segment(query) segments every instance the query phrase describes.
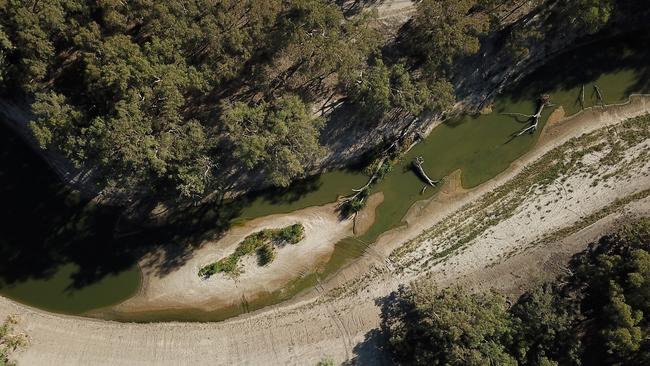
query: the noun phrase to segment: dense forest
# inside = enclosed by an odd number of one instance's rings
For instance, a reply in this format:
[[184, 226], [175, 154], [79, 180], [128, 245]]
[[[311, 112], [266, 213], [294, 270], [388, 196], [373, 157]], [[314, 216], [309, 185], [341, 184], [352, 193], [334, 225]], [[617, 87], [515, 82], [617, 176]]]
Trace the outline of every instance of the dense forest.
[[388, 339], [387, 347], [397, 364], [420, 365], [645, 365], [650, 364], [650, 254], [650, 219], [646, 218], [625, 226], [614, 234], [605, 236], [574, 258], [564, 277], [526, 292], [516, 303], [509, 307], [504, 297], [495, 292], [476, 294], [458, 287], [438, 289], [429, 282], [421, 281], [399, 291], [393, 300], [386, 303], [383, 310], [382, 327]]
[[[139, 197], [158, 196], [198, 199], [213, 191], [227, 192], [235, 174], [254, 174], [267, 185], [288, 186], [291, 181], [308, 173], [324, 152], [319, 137], [329, 110], [343, 102], [355, 106], [359, 118], [350, 118], [351, 123], [362, 123], [369, 129], [388, 112], [415, 117], [425, 110], [444, 112], [454, 103], [453, 73], [455, 60], [479, 51], [481, 35], [498, 28], [501, 15], [521, 8], [522, 2], [511, 0], [418, 0], [414, 17], [402, 28], [400, 38], [388, 45], [373, 9], [349, 14], [339, 2], [323, 0], [223, 0], [161, 1], [0, 0], [0, 85], [6, 95], [29, 102], [36, 117], [30, 126], [41, 148], [56, 149], [77, 166], [97, 172], [100, 187], [112, 187]], [[537, 0], [535, 4], [549, 9], [549, 19], [560, 19], [567, 32], [581, 29], [594, 32], [607, 22], [615, 7], [615, 0], [579, 0], [563, 2]], [[508, 45], [521, 57], [525, 57], [527, 42], [538, 35], [519, 32]]]

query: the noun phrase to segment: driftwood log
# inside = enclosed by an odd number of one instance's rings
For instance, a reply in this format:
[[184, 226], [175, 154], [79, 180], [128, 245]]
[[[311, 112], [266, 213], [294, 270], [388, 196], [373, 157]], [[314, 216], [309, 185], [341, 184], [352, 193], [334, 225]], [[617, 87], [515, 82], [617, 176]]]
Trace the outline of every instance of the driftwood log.
[[[341, 205], [348, 203], [354, 200], [361, 195], [370, 188], [370, 187], [376, 180], [379, 176], [379, 173], [381, 170], [388, 157], [386, 156], [379, 160], [377, 168], [373, 174], [364, 186], [360, 188], [351, 190], [356, 193], [346, 197], [341, 201]], [[363, 203], [363, 197], [361, 201]]]
[[[413, 165], [415, 169], [423, 180], [428, 184], [433, 187], [437, 184], [439, 183], [439, 181], [435, 181], [430, 178], [429, 177], [424, 170], [423, 167], [424, 160], [422, 156], [419, 156], [414, 159]], [[424, 188], [422, 192], [423, 194], [424, 190]]]
[[543, 111], [545, 107], [550, 107], [554, 105], [550, 103], [550, 96], [546, 94], [540, 97], [538, 103], [538, 108], [536, 113], [532, 115], [528, 115], [520, 113], [501, 113], [505, 115], [520, 116], [528, 118], [529, 126], [523, 129], [518, 133], [514, 136], [516, 137], [520, 136], [527, 132], [533, 133], [537, 128]]
[[[339, 205], [343, 205], [351, 202], [368, 190], [376, 181], [379, 177], [379, 174], [383, 166], [391, 155], [393, 151], [399, 150], [399, 144], [403, 141], [410, 131], [413, 125], [414, 125], [419, 121], [419, 117], [414, 117], [408, 125], [403, 128], [399, 135], [395, 138], [393, 142], [378, 155], [382, 157], [378, 162], [376, 170], [363, 187], [356, 189], [352, 189], [353, 194], [344, 198]], [[360, 202], [363, 203], [363, 197]]]

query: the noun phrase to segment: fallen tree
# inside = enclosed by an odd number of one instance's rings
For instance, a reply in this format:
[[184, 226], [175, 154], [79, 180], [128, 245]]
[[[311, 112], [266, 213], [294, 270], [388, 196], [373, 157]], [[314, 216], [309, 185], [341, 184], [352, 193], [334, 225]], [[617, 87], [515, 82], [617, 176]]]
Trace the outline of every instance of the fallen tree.
[[604, 100], [603, 96], [600, 89], [596, 83], [594, 86], [594, 93], [596, 94], [598, 102], [604, 107], [606, 104]]
[[537, 129], [543, 111], [545, 107], [550, 107], [554, 105], [550, 103], [550, 95], [544, 93], [539, 99], [538, 104], [538, 108], [536, 113], [532, 115], [528, 115], [520, 113], [501, 113], [505, 115], [520, 116], [528, 118], [527, 122], [531, 123], [529, 126], [523, 129], [514, 136], [517, 137], [522, 135], [527, 132], [534, 133]]
[[423, 156], [419, 156], [414, 159], [413, 164], [414, 169], [415, 169], [421, 178], [429, 185], [433, 187], [437, 184], [440, 182], [436, 180], [433, 180], [427, 175], [422, 166], [424, 162]]
[[[391, 167], [390, 159], [412, 147], [412, 144], [404, 144], [404, 142], [409, 140], [407, 137], [411, 136], [412, 128], [420, 119], [414, 116], [411, 121], [389, 145], [378, 154], [378, 159], [371, 165], [376, 164], [376, 167], [366, 184], [359, 188], [351, 190], [355, 193], [342, 199], [339, 203], [339, 209], [343, 216], [348, 216], [352, 214], [356, 214], [365, 204], [365, 199], [369, 196], [371, 186], [374, 184], [390, 171]], [[414, 133], [417, 135], [417, 131]]]

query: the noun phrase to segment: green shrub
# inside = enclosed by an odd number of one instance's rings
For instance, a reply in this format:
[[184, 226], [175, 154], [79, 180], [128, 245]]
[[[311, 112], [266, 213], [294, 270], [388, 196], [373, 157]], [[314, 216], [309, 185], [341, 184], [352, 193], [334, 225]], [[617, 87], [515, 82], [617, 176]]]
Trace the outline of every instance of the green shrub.
[[275, 256], [275, 251], [273, 245], [266, 243], [257, 249], [257, 253], [258, 265], [263, 266], [264, 266], [272, 262]]
[[14, 327], [17, 323], [17, 319], [11, 316], [9, 316], [0, 326], [0, 366], [12, 366], [16, 364], [11, 359], [11, 354], [18, 349], [22, 348], [28, 344], [28, 338], [23, 334], [16, 334]]
[[324, 358], [315, 365], [318, 366], [334, 366], [334, 361], [330, 358]]
[[280, 240], [292, 244], [296, 244], [304, 238], [304, 228], [302, 224], [295, 224], [281, 229], [280, 229], [276, 237]]
[[239, 258], [255, 252], [258, 257], [258, 265], [263, 266], [272, 262], [275, 257], [275, 252], [273, 243], [285, 243], [296, 244], [304, 238], [304, 226], [300, 223], [278, 229], [267, 229], [259, 231], [249, 235], [238, 245], [233, 254], [201, 268], [198, 273], [199, 277], [207, 278], [217, 273], [226, 273], [237, 276], [240, 272], [240, 268], [238, 265]]

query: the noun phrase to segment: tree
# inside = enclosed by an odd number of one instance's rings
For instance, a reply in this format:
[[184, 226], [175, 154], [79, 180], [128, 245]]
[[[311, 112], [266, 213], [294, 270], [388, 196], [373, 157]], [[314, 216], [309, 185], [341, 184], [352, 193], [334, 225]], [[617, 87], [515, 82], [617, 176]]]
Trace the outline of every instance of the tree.
[[402, 287], [387, 300], [382, 309], [382, 329], [388, 339], [388, 348], [397, 364], [421, 365], [511, 364], [536, 366], [601, 364], [606, 365], [646, 365], [650, 360], [650, 323], [646, 315], [650, 308], [650, 220], [646, 218], [627, 225], [615, 233], [605, 236], [588, 250], [577, 255], [571, 265], [572, 272], [555, 283], [541, 285], [523, 294], [507, 312], [502, 297], [493, 293], [474, 294], [457, 287], [439, 290], [424, 280], [414, 283], [408, 288]]
[[516, 356], [520, 365], [537, 365], [545, 362], [566, 365], [580, 365], [581, 342], [575, 335], [574, 330], [579, 320], [579, 310], [577, 304], [566, 299], [568, 295], [552, 284], [544, 284], [523, 295], [512, 308], [511, 312], [514, 317], [514, 331], [512, 351]]
[[32, 130], [41, 148], [47, 148], [53, 146], [59, 147], [65, 155], [73, 161], [77, 166], [81, 165], [85, 158], [84, 147], [79, 145], [91, 142], [83, 139], [78, 133], [77, 127], [81, 124], [84, 118], [83, 113], [68, 103], [64, 95], [53, 92], [36, 94], [35, 101], [32, 105], [33, 111], [38, 118], [30, 123]]
[[7, 35], [4, 31], [3, 27], [0, 25], [0, 83], [3, 82], [8, 71], [9, 64], [7, 60], [7, 56], [13, 47], [13, 45]]
[[291, 90], [301, 88], [312, 93], [317, 92], [326, 79], [334, 79], [330, 82], [337, 85], [347, 80], [358, 70], [363, 67], [369, 54], [377, 49], [380, 39], [379, 34], [369, 25], [376, 16], [376, 12], [370, 12], [350, 21], [345, 21], [341, 10], [333, 3], [321, 0], [297, 0], [291, 2], [272, 37], [275, 41], [273, 60], [263, 68], [261, 75], [262, 82], [272, 90], [281, 87]]
[[650, 326], [646, 315], [650, 310], [650, 239], [650, 220], [644, 219], [635, 224], [628, 225], [614, 234], [603, 237], [594, 249], [578, 258], [575, 282], [585, 287], [584, 292], [583, 311], [593, 318], [598, 326], [589, 330], [594, 339], [585, 352], [599, 354], [611, 364], [636, 364], [642, 359], [650, 359], [650, 345], [648, 341]]
[[563, 18], [563, 22], [568, 22], [573, 29], [587, 32], [588, 33], [594, 33], [601, 29], [608, 21], [614, 9], [614, 0], [573, 0], [559, 3], [559, 12]]
[[492, 292], [477, 295], [471, 294], [459, 287], [455, 287], [439, 290], [427, 282], [416, 282], [411, 285], [411, 289], [401, 288], [396, 295], [397, 300], [386, 305], [382, 317], [382, 328], [388, 336], [388, 346], [398, 363], [413, 365], [516, 365], [516, 360], [506, 351], [505, 341], [510, 335], [511, 320], [508, 316], [504, 298]]
[[[237, 172], [232, 168], [267, 163], [264, 167], [270, 183], [285, 185], [294, 177], [306, 173], [303, 165], [318, 157], [318, 144], [318, 134], [323, 122], [307, 116], [312, 112], [302, 105], [336, 92], [340, 82], [363, 67], [369, 54], [378, 47], [380, 38], [370, 25], [374, 11], [346, 21], [339, 7], [325, 0], [210, 0], [153, 2], [149, 0], [117, 1], [42, 0], [34, 1], [0, 0], [0, 75], [4, 83], [17, 86], [27, 99], [33, 99], [37, 119], [31, 127], [42, 148], [57, 149], [80, 167], [99, 172], [95, 176], [105, 177], [105, 183], [135, 199], [153, 195], [197, 198], [216, 186], [225, 187]], [[265, 121], [279, 126], [304, 127], [305, 133], [288, 134], [282, 128], [266, 129], [265, 146], [276, 148], [271, 153], [259, 152], [264, 159], [256, 159], [251, 139], [242, 138], [238, 156], [246, 160], [231, 159], [230, 144], [221, 144], [232, 126], [228, 114], [221, 114], [220, 105], [255, 106], [260, 99], [274, 102], [264, 104]], [[300, 95], [301, 103], [296, 102], [286, 95]]]
[[388, 68], [381, 59], [377, 59], [375, 64], [369, 67], [356, 84], [355, 82], [356, 87], [353, 92], [355, 98], [360, 105], [364, 113], [366, 113], [370, 119], [381, 117], [383, 113], [392, 107], [391, 98], [391, 91], [390, 72]]
[[401, 62], [390, 67], [385, 65], [381, 59], [377, 59], [361, 76], [355, 83], [351, 93], [355, 101], [360, 105], [364, 115], [374, 119], [380, 119], [386, 111], [395, 110], [405, 111], [414, 116], [418, 116], [426, 109], [438, 112], [444, 111], [451, 107], [455, 99], [453, 85], [444, 79], [439, 80], [421, 81], [416, 80]]
[[286, 187], [293, 179], [306, 173], [309, 166], [324, 153], [318, 142], [319, 133], [323, 125], [323, 119], [313, 117], [307, 105], [298, 97], [294, 95], [286, 95], [271, 102], [262, 102], [256, 105], [250, 105], [239, 102], [224, 108], [223, 117], [224, 126], [229, 142], [234, 147], [234, 154], [247, 169], [262, 171], [272, 184]]
[[450, 65], [456, 57], [476, 53], [480, 48], [479, 36], [488, 30], [489, 24], [489, 18], [484, 12], [474, 11], [477, 7], [477, 0], [424, 0], [417, 4], [415, 15], [413, 19], [413, 31], [409, 41], [410, 48], [423, 58], [425, 62], [430, 64], [429, 68], [438, 68], [439, 66]]

